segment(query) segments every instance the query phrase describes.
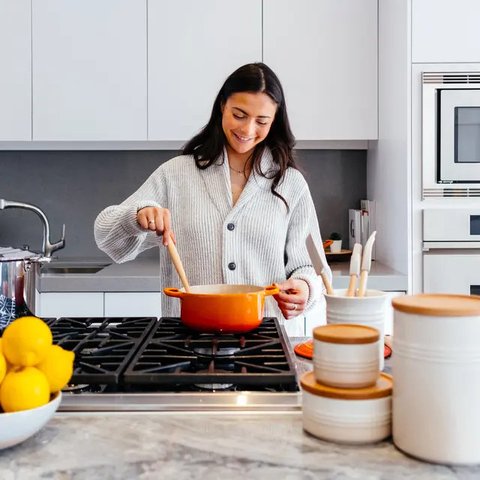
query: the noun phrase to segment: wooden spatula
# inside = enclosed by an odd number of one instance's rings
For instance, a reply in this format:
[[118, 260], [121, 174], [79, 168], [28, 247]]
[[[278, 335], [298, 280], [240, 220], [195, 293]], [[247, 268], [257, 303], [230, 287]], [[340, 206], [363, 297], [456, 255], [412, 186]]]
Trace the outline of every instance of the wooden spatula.
[[350, 279], [348, 289], [346, 295], [348, 297], [353, 297], [355, 294], [355, 290], [356, 282], [360, 274], [361, 267], [362, 253], [362, 245], [358, 243], [355, 243], [353, 249], [352, 255], [350, 261]]
[[371, 265], [371, 257], [373, 244], [375, 240], [376, 230], [370, 236], [367, 241], [363, 250], [360, 279], [358, 292], [357, 296], [361, 297], [365, 296], [368, 275], [370, 271]]
[[171, 237], [167, 246], [170, 255], [175, 268], [179, 276], [183, 286], [186, 292], [190, 292], [190, 287], [182, 263], [175, 245]]

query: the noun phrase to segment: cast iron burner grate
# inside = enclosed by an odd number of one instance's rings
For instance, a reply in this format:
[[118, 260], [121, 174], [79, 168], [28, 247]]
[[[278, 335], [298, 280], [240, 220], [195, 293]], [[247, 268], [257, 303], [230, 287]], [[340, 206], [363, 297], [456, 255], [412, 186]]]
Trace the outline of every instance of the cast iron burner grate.
[[288, 390], [297, 390], [295, 368], [287, 351], [286, 343], [277, 319], [266, 317], [257, 329], [244, 334], [204, 334], [193, 331], [185, 327], [178, 318], [161, 318], [126, 369], [124, 376], [124, 384], [153, 385], [165, 385], [232, 384], [238, 386], [252, 385], [265, 387], [281, 385]]
[[154, 317], [136, 318], [70, 318], [64, 317], [54, 320], [46, 320], [52, 332], [54, 342], [67, 350], [71, 350], [75, 352], [74, 372], [71, 380], [71, 384], [118, 384], [121, 380], [121, 375], [139, 347], [157, 321]]

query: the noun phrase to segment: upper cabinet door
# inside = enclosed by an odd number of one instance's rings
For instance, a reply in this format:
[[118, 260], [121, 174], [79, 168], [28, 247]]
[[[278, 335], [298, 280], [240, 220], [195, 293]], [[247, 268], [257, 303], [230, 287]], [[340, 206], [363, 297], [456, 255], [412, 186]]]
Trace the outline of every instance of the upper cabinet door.
[[377, 138], [377, 0], [264, 0], [263, 30], [264, 61], [277, 73], [284, 87], [292, 130], [298, 140], [365, 140]]
[[147, 124], [146, 0], [86, 0], [76, 1], [54, 0], [33, 1], [33, 140], [69, 141], [122, 140], [146, 140]]
[[412, 63], [468, 63], [473, 62], [480, 63], [480, 31], [479, 27], [480, 11], [480, 2], [476, 0], [412, 0]]
[[0, 0], [0, 141], [31, 141], [31, 0]]
[[243, 0], [239, 2], [220, 0], [149, 0], [148, 5], [148, 100], [148, 140], [187, 141], [208, 122], [215, 97], [227, 76], [241, 65], [262, 60], [262, 15], [261, 0]]

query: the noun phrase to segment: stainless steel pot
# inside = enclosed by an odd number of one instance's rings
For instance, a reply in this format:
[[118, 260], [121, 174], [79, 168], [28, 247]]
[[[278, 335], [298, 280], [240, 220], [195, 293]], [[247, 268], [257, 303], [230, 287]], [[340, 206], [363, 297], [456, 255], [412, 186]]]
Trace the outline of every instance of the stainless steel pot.
[[41, 265], [50, 262], [52, 253], [57, 250], [63, 248], [65, 244], [65, 225], [63, 225], [62, 238], [57, 242], [52, 244], [49, 239], [50, 229], [48, 220], [44, 212], [34, 205], [0, 199], [0, 210], [8, 208], [20, 208], [30, 210], [37, 214], [41, 219], [43, 224], [43, 236], [42, 253], [29, 252], [27, 248], [23, 250], [8, 247], [0, 248], [0, 329], [5, 327], [14, 319], [27, 314], [35, 314], [36, 283]]

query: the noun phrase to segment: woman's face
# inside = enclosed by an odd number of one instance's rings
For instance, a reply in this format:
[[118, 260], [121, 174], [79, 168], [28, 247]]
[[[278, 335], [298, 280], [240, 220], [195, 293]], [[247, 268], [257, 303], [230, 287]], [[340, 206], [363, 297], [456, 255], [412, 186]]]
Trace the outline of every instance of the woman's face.
[[233, 151], [241, 155], [250, 153], [255, 146], [266, 138], [269, 132], [274, 119], [277, 108], [276, 104], [267, 94], [263, 93], [239, 92], [231, 95], [227, 100], [222, 109], [222, 127], [227, 140], [228, 144]]

